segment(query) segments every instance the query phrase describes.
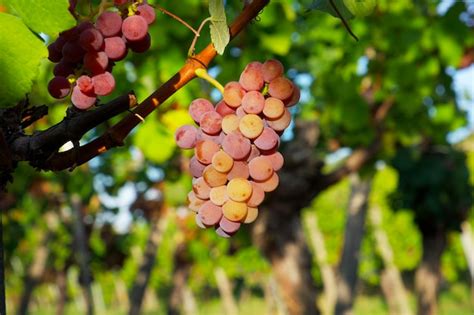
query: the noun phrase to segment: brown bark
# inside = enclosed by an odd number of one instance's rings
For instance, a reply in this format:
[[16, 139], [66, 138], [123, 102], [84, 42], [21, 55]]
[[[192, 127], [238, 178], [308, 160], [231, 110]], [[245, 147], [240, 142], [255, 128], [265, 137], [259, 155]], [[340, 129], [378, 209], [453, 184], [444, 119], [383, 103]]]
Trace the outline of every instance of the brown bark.
[[357, 276], [359, 264], [359, 258], [361, 243], [363, 238], [368, 199], [371, 185], [371, 179], [361, 179], [357, 174], [351, 175], [351, 183], [352, 189], [348, 207], [348, 214], [345, 231], [344, 240], [344, 246], [340, 263], [338, 268], [337, 291], [337, 297], [335, 314], [340, 315], [347, 315], [352, 314], [352, 308], [355, 295], [355, 290], [357, 282]]
[[423, 251], [422, 260], [415, 274], [415, 290], [417, 298], [418, 315], [434, 315], [438, 313], [438, 308], [437, 301], [439, 288], [441, 279], [440, 266], [440, 262], [442, 254], [446, 246], [446, 236], [443, 230], [439, 230], [434, 234], [422, 234], [423, 240], [422, 245]]

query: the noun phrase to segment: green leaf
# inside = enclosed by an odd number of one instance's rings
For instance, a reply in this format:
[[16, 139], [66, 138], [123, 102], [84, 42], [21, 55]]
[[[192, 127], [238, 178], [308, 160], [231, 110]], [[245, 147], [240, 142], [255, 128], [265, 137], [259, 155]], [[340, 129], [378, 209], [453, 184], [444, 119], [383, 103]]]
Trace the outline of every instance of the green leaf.
[[230, 40], [230, 35], [229, 30], [226, 19], [224, 4], [222, 0], [209, 0], [209, 10], [211, 18], [210, 23], [210, 33], [212, 42], [217, 52], [222, 55], [226, 47]]
[[[333, 16], [339, 18], [339, 16], [336, 11], [333, 7], [330, 2], [332, 0], [315, 0], [311, 6], [310, 9], [315, 10], [319, 10], [328, 13]], [[349, 9], [345, 5], [343, 0], [333, 0], [334, 5], [344, 19], [350, 19], [354, 17], [354, 16]]]
[[0, 107], [8, 107], [14, 105], [30, 91], [32, 86], [32, 81], [38, 76], [38, 68], [41, 60], [47, 56], [47, 50], [41, 40], [33, 34], [19, 18], [6, 13], [0, 13], [0, 96]]
[[68, 0], [50, 0], [46, 1], [32, 0], [16, 0], [7, 2], [8, 8], [16, 15], [22, 18], [25, 24], [35, 32], [40, 33], [44, 33], [54, 37], [60, 32], [71, 28], [77, 23], [68, 10], [69, 4]]
[[343, 1], [345, 5], [352, 14], [357, 17], [363, 17], [371, 14], [373, 11], [376, 5], [376, 0], [343, 0]]

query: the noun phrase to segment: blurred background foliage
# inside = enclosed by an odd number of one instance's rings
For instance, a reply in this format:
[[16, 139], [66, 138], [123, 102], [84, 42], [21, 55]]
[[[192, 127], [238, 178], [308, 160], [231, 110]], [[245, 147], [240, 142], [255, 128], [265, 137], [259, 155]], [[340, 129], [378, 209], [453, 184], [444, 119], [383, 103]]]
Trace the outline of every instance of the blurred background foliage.
[[[353, 40], [339, 20], [323, 12], [310, 10], [312, 1], [279, 0], [271, 2], [251, 24], [215, 60], [208, 71], [222, 83], [234, 80], [249, 61], [277, 58], [286, 66], [287, 74], [302, 90], [301, 100], [292, 113], [297, 120], [312, 122], [318, 126], [319, 138], [311, 153], [326, 163], [323, 171], [338, 168], [355, 149], [367, 147], [379, 138], [380, 146], [376, 156], [360, 171], [372, 174], [368, 209], [379, 208], [382, 216], [381, 224], [394, 254], [393, 263], [400, 271], [409, 294], [410, 308], [415, 309], [414, 274], [423, 257], [423, 227], [437, 224], [446, 227], [447, 244], [441, 259], [442, 277], [439, 314], [471, 314], [473, 310], [470, 274], [460, 232], [462, 224], [474, 225], [472, 200], [474, 180], [473, 66], [469, 62], [467, 52], [474, 47], [473, 24], [474, 5], [467, 1], [379, 0], [372, 15], [348, 21], [360, 41]], [[204, 97], [217, 101], [221, 95], [206, 82], [195, 79], [175, 94], [132, 132], [124, 147], [114, 149], [69, 172], [39, 172], [21, 163], [0, 202], [3, 218], [6, 256], [7, 304], [13, 314], [27, 298], [29, 314], [54, 314], [63, 304], [66, 314], [83, 314], [89, 304], [86, 291], [90, 289], [96, 314], [125, 314], [131, 303], [127, 294], [140, 280], [140, 273], [151, 252], [154, 263], [151, 267], [143, 305], [143, 314], [216, 314], [229, 313], [225, 283], [231, 284], [230, 293], [241, 314], [287, 314], [276, 292], [272, 266], [251, 240], [250, 228], [244, 228], [231, 240], [219, 238], [213, 231], [199, 229], [186, 205], [186, 196], [191, 187], [191, 178], [185, 167], [191, 153], [178, 150], [173, 139], [174, 132], [180, 125], [192, 123], [186, 109], [193, 98]], [[183, 66], [193, 34], [177, 21], [158, 12], [157, 23], [151, 27], [152, 47], [145, 55], [131, 54], [114, 68], [117, 87], [113, 95], [103, 98], [104, 102], [132, 89], [141, 101]], [[316, 215], [327, 253], [327, 263], [335, 269], [341, 259], [351, 186], [349, 179], [344, 179], [318, 195], [302, 213], [302, 221], [310, 214]], [[360, 252], [357, 293], [354, 306], [355, 314], [388, 314], [388, 307], [380, 288], [384, 262], [377, 250], [373, 225], [367, 221]], [[29, 128], [28, 132], [44, 129], [62, 120], [68, 103], [50, 98], [45, 87], [52, 76], [52, 64], [44, 58], [30, 96], [32, 104], [49, 104], [49, 115]], [[207, 1], [149, 1], [169, 10], [195, 27], [208, 15]], [[226, 1], [227, 18], [231, 22], [241, 10], [242, 1]], [[374, 123], [373, 112], [385, 104], [391, 105], [381, 128]], [[321, 291], [324, 285], [319, 264], [314, 260], [311, 272], [316, 287]], [[103, 133], [118, 117], [88, 133], [81, 142], [86, 142]], [[431, 148], [441, 148], [452, 160], [429, 158]], [[198, 51], [210, 42], [206, 27], [196, 46]], [[86, 244], [88, 258], [85, 264], [81, 263], [81, 242]], [[294, 133], [292, 127], [282, 136], [287, 144], [294, 140]], [[54, 39], [55, 34], [48, 34], [45, 45]], [[463, 75], [466, 79], [460, 84], [454, 80]], [[32, 295], [24, 297], [29, 285]], [[312, 232], [304, 229], [307, 239]], [[85, 268], [91, 279], [84, 276]], [[222, 269], [226, 278], [219, 277]]]

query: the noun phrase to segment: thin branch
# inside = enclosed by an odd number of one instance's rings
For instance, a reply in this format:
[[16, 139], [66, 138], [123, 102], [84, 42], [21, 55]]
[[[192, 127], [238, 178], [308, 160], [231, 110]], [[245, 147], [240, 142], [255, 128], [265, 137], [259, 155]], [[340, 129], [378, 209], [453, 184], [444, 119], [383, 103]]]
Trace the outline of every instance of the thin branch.
[[346, 29], [353, 38], [357, 41], [359, 41], [358, 37], [354, 34], [350, 27], [348, 23], [342, 15], [339, 10], [335, 4], [333, 0], [329, 0], [330, 4], [335, 11], [338, 16], [341, 20]]
[[[77, 153], [72, 150], [55, 154], [41, 166], [44, 169], [56, 171], [66, 169], [74, 165], [80, 165], [103, 153], [116, 146], [120, 145], [135, 126], [139, 124], [141, 120], [131, 113], [107, 130], [106, 133], [87, 144], [76, 149]], [[172, 95], [195, 77], [195, 70], [199, 68], [207, 68], [210, 63], [215, 57], [217, 53], [213, 45], [210, 44], [195, 56], [188, 59], [183, 67], [171, 78], [161, 86], [139, 105], [133, 112], [145, 118]], [[232, 39], [246, 27], [259, 13], [269, 2], [269, 0], [255, 0], [240, 14], [230, 27], [230, 38]]]
[[157, 9], [161, 11], [163, 13], [171, 17], [179, 22], [189, 29], [198, 37], [200, 33], [200, 32], [195, 30], [195, 29], [182, 19], [176, 15], [163, 8], [158, 6]]
[[207, 22], [211, 21], [211, 17], [208, 17], [202, 21], [197, 31], [197, 33], [194, 37], [192, 42], [188, 50], [188, 56], [192, 56], [194, 53], [195, 46], [198, 38], [199, 37], [202, 30], [202, 29]]

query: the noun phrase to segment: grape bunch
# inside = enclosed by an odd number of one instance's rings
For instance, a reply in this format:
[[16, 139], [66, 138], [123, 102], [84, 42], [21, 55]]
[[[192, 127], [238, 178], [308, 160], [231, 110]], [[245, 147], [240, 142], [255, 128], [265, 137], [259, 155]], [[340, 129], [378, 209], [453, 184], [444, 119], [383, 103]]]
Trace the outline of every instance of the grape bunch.
[[53, 72], [55, 77], [48, 83], [48, 90], [51, 96], [60, 99], [64, 98], [71, 94], [71, 100], [74, 106], [84, 111], [94, 105], [98, 96], [104, 96], [110, 94], [115, 89], [115, 80], [111, 72], [115, 62], [125, 59], [129, 49], [137, 53], [145, 52], [151, 46], [151, 40], [147, 27], [155, 21], [155, 13], [154, 8], [142, 1], [118, 0], [113, 2], [119, 11], [105, 11], [98, 16], [95, 22], [85, 21], [72, 28], [61, 33], [55, 42], [48, 45], [49, 60], [56, 63]]
[[188, 125], [182, 126], [176, 131], [175, 138], [178, 146], [183, 149], [194, 149], [194, 156], [190, 159], [189, 168], [193, 178], [193, 190], [188, 194], [189, 208], [196, 213], [196, 224], [202, 228], [215, 227], [217, 234], [223, 237], [229, 237], [238, 231], [242, 223], [252, 223], [258, 216], [258, 208], [265, 198], [265, 193], [275, 190], [280, 182], [276, 172], [282, 168], [284, 160], [282, 154], [278, 152], [280, 136], [291, 122], [291, 115], [288, 108], [296, 104], [301, 96], [297, 86], [283, 75], [284, 69], [280, 62], [274, 59], [263, 62], [252, 62], [245, 67], [238, 82], [229, 82], [224, 86], [223, 99], [214, 106], [210, 101], [200, 98], [193, 101], [189, 107], [189, 113], [199, 127]]

